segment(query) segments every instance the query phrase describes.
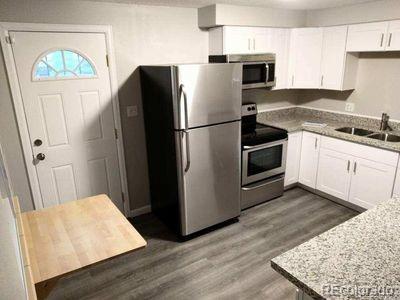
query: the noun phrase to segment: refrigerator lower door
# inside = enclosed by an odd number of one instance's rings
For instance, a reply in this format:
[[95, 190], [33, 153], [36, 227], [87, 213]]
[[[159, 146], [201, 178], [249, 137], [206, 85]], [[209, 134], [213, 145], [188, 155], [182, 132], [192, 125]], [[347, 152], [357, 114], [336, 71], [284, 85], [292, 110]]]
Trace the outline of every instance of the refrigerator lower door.
[[211, 226], [236, 217], [240, 215], [240, 167], [240, 121], [199, 128], [189, 130], [185, 132], [176, 132], [176, 136], [181, 152], [180, 184], [181, 190], [180, 200], [182, 235], [188, 235]]
[[172, 68], [175, 70], [176, 90], [177, 97], [174, 99], [175, 129], [184, 129], [210, 125], [237, 120], [241, 120], [242, 90], [242, 64], [228, 63], [226, 64], [197, 64], [179, 65]]

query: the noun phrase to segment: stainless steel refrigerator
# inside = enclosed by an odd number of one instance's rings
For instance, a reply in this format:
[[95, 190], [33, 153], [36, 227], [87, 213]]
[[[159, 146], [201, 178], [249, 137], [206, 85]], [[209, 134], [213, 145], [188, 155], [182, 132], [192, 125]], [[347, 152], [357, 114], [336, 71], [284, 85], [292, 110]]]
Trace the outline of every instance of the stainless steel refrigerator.
[[241, 157], [240, 141], [241, 137], [242, 71], [241, 64], [196, 64], [157, 66], [144, 66], [140, 67], [142, 96], [144, 111], [152, 211], [168, 225], [184, 236], [237, 217], [240, 213], [240, 191]]

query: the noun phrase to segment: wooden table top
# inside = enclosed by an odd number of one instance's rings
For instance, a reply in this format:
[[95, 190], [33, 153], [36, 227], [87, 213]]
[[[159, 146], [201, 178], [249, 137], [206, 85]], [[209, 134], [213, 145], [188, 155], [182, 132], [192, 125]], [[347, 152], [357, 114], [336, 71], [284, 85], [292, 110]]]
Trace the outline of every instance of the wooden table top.
[[28, 258], [32, 271], [33, 280], [35, 284], [57, 277], [110, 258], [145, 247], [147, 243], [105, 194], [69, 202], [45, 209], [21, 213], [25, 239], [27, 246]]

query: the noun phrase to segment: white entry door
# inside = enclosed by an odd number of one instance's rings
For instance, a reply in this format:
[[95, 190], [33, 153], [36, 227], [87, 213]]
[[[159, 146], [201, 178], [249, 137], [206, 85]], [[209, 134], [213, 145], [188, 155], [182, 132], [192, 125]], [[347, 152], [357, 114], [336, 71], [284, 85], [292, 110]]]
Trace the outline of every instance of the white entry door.
[[43, 32], [9, 32], [13, 41], [12, 46], [32, 149], [34, 157], [30, 163], [35, 164], [43, 205], [45, 207], [98, 194], [107, 194], [122, 212], [123, 210], [120, 175], [109, 74], [106, 57], [107, 53], [105, 35], [101, 33], [65, 33]]

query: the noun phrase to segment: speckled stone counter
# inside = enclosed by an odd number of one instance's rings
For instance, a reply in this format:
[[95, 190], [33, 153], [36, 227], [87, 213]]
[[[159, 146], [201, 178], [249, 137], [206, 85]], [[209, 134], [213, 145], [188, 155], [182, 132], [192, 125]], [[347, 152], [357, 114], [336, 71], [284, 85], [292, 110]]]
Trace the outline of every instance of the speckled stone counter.
[[[390, 199], [373, 208], [281, 255], [271, 260], [272, 267], [307, 294], [318, 299], [400, 299], [400, 199]], [[362, 294], [370, 297], [361, 297]]]
[[[286, 109], [277, 110], [259, 113], [257, 117], [257, 121], [264, 124], [287, 130], [289, 132], [294, 132], [304, 130], [324, 135], [349, 141], [393, 151], [400, 152], [400, 143], [388, 142], [373, 139], [349, 134], [336, 131], [335, 129], [342, 127], [357, 127], [379, 132], [380, 120], [371, 118], [321, 111], [313, 109], [309, 109], [300, 107], [294, 107]], [[303, 123], [307, 121], [312, 122], [326, 123], [327, 127], [320, 127], [304, 126]], [[393, 133], [400, 135], [400, 123], [394, 122], [390, 122], [390, 126], [394, 129]]]

